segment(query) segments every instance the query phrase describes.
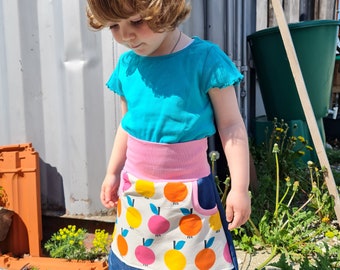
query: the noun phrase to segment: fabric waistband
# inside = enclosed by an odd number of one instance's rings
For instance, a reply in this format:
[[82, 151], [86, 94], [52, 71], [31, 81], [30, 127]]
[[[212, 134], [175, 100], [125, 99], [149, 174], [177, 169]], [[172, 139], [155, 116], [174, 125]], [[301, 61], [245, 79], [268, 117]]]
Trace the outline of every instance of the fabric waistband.
[[127, 145], [127, 159], [125, 165], [125, 171], [130, 172], [139, 177], [153, 179], [175, 180], [196, 179], [204, 177], [210, 174], [210, 168], [207, 157], [207, 138], [188, 142], [169, 144], [151, 142], [140, 140], [129, 135]]

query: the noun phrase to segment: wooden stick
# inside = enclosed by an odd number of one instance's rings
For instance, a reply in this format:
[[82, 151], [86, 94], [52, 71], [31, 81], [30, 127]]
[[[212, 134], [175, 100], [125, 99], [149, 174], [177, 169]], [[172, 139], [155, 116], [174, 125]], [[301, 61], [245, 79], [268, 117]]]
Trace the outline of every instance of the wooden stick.
[[290, 33], [288, 25], [285, 18], [283, 9], [279, 0], [272, 0], [272, 3], [277, 22], [288, 58], [297, 89], [302, 106], [313, 142], [321, 166], [326, 168], [325, 180], [330, 194], [334, 197], [335, 206], [334, 207], [338, 222], [340, 225], [340, 201], [339, 196], [335, 182], [325, 149], [325, 147], [319, 131], [315, 116], [311, 104], [303, 77], [298, 60], [294, 46]]

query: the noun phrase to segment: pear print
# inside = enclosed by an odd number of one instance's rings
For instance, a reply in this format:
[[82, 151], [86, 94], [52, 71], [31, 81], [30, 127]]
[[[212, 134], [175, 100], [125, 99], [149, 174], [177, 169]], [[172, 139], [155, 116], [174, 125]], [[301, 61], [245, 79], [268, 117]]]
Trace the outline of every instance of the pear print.
[[145, 266], [152, 264], [155, 260], [155, 255], [153, 251], [148, 247], [151, 246], [153, 242], [153, 239], [147, 239], [146, 241], [143, 237], [143, 245], [140, 245], [136, 247], [135, 251], [135, 255], [138, 261], [142, 263]]
[[156, 234], [154, 235], [158, 236], [167, 232], [170, 227], [170, 223], [167, 219], [160, 215], [160, 207], [156, 207], [154, 204], [150, 203], [150, 208], [154, 215], [149, 219], [148, 223], [148, 227], [151, 233]]
[[182, 252], [179, 251], [184, 247], [185, 241], [178, 241], [177, 244], [175, 240], [173, 243], [173, 249], [168, 250], [164, 255], [164, 261], [166, 265], [169, 270], [181, 270], [185, 269], [186, 265], [186, 259]]
[[181, 207], [182, 214], [183, 212], [184, 217], [181, 218], [179, 223], [179, 227], [183, 234], [184, 234], [189, 237], [191, 237], [197, 234], [201, 231], [202, 227], [202, 222], [201, 218], [197, 215], [192, 213], [192, 209], [182, 208]]
[[209, 248], [212, 246], [215, 239], [215, 237], [211, 237], [207, 242], [205, 239], [204, 244], [204, 249], [203, 249], [199, 252], [198, 253], [195, 258], [195, 263], [196, 267], [200, 270], [209, 270], [214, 264], [216, 260], [216, 255], [213, 249]]
[[141, 225], [142, 221], [142, 217], [140, 213], [134, 206], [134, 202], [136, 201], [129, 196], [126, 196], [129, 206], [126, 211], [126, 218], [127, 222], [132, 229], [137, 228]]

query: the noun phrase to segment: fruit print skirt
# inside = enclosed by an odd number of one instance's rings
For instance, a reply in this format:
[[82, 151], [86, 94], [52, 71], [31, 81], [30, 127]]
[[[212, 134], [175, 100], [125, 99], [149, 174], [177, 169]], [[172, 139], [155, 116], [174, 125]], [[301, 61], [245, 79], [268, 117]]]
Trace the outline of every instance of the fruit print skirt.
[[235, 251], [225, 217], [225, 210], [221, 207], [220, 199], [210, 169], [206, 154], [207, 148], [207, 139], [175, 144], [161, 144], [142, 141], [130, 136], [128, 140], [127, 160], [122, 172], [117, 209], [117, 216], [111, 248], [112, 252], [109, 259], [111, 269], [147, 269], [168, 270], [197, 269], [203, 270], [212, 269], [216, 270], [233, 269], [238, 269]]

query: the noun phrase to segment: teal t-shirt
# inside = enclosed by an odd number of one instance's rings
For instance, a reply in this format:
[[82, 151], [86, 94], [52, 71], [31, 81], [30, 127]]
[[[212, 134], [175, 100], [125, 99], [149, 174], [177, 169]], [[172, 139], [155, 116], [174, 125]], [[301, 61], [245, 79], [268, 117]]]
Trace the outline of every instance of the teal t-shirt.
[[214, 124], [213, 111], [208, 92], [212, 88], [222, 88], [239, 83], [243, 77], [228, 56], [216, 45], [195, 37], [192, 43], [180, 51], [167, 55], [151, 57], [138, 55], [132, 51], [124, 53], [120, 58], [118, 63], [107, 84], [108, 88], [124, 98], [127, 102], [128, 111], [122, 119], [122, 126], [130, 135], [142, 140], [161, 143], [176, 143], [200, 139], [213, 135], [216, 131]]

